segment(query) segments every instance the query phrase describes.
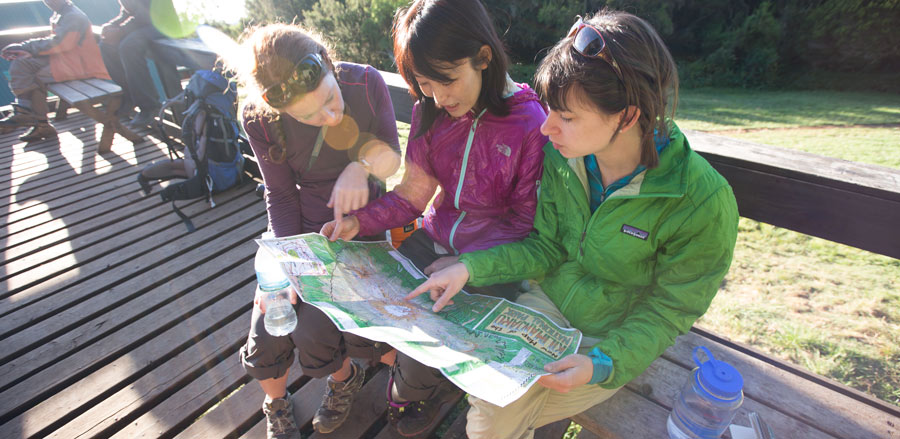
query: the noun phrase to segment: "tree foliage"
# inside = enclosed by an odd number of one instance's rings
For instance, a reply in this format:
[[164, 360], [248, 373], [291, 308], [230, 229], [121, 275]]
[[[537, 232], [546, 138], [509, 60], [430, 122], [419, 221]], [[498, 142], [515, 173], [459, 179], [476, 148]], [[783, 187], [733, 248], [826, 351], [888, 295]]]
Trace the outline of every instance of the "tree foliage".
[[[900, 0], [497, 0], [482, 0], [492, 16], [514, 62], [529, 64], [539, 61], [545, 50], [563, 37], [577, 15], [608, 8], [630, 12], [648, 20], [665, 40], [679, 64], [684, 83], [691, 85], [726, 85], [752, 87], [780, 85], [800, 75], [816, 71], [879, 73], [900, 71], [900, 33], [895, 29], [900, 20]], [[408, 0], [246, 0], [249, 13], [254, 22], [297, 20], [329, 37], [341, 59], [371, 64], [384, 69], [392, 69], [390, 30], [394, 10], [407, 4]]]

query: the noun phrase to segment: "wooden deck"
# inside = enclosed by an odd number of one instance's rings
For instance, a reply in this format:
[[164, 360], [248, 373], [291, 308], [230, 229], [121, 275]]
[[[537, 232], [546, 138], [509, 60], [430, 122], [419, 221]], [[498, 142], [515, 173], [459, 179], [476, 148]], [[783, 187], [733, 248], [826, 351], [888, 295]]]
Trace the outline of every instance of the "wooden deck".
[[[254, 183], [215, 196], [217, 207], [211, 209], [203, 200], [178, 203], [198, 228], [190, 235], [181, 221], [155, 193], [144, 198], [135, 180], [136, 171], [151, 161], [165, 157], [165, 146], [144, 131], [144, 140], [134, 144], [116, 135], [111, 152], [97, 155], [98, 129], [91, 119], [77, 112], [58, 125], [60, 140], [22, 144], [15, 133], [0, 136], [2, 211], [0, 286], [0, 438], [209, 438], [265, 438], [261, 389], [245, 375], [236, 355], [246, 336], [255, 284], [252, 264], [257, 238], [266, 227], [264, 203], [253, 194]], [[847, 387], [697, 329], [683, 337], [641, 376], [607, 402], [574, 419], [587, 428], [578, 437], [658, 438], [665, 434], [665, 418], [678, 387], [691, 368], [690, 349], [700, 343], [741, 367], [747, 383], [745, 403], [735, 422], [748, 426], [747, 413], [758, 411], [780, 438], [900, 438], [900, 410]], [[355, 404], [351, 420], [328, 438], [396, 438], [384, 417], [387, 369], [376, 367]], [[298, 421], [311, 435], [310, 423], [325, 383], [302, 376], [295, 364], [290, 381]], [[464, 438], [464, 417], [449, 417], [441, 432], [449, 438]], [[542, 428], [539, 437], [560, 437], [569, 421]]]

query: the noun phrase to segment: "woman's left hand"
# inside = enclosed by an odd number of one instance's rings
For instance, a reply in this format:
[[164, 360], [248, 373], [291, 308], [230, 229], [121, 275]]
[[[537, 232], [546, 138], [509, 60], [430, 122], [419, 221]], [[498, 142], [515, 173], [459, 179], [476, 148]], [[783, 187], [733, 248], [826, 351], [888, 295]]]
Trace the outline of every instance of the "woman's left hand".
[[544, 370], [552, 374], [540, 377], [537, 382], [545, 387], [558, 391], [562, 393], [566, 393], [589, 382], [593, 375], [593, 363], [589, 356], [578, 354], [571, 354], [557, 361], [545, 365]]
[[329, 201], [326, 206], [334, 209], [334, 220], [339, 225], [344, 214], [356, 209], [364, 207], [368, 201], [369, 197], [368, 173], [359, 162], [352, 162], [347, 165], [338, 178], [335, 184]]

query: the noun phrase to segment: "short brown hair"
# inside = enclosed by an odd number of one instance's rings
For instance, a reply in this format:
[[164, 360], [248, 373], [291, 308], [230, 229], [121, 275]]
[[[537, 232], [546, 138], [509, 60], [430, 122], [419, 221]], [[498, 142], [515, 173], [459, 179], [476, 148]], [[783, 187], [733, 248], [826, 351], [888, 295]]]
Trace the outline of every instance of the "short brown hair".
[[[568, 110], [566, 99], [571, 90], [582, 90], [588, 103], [608, 114], [618, 113], [631, 105], [640, 109], [639, 125], [643, 134], [641, 141], [641, 164], [651, 169], [658, 165], [658, 154], [655, 147], [655, 137], [668, 138], [667, 107], [671, 112], [669, 117], [673, 117], [677, 105], [678, 83], [677, 68], [671, 55], [661, 38], [648, 22], [632, 14], [604, 9], [583, 21], [598, 29], [603, 37], [613, 58], [621, 70], [621, 80], [611, 65], [603, 59], [585, 57], [572, 48], [574, 38], [564, 38], [553, 47], [542, 61], [535, 75], [535, 90], [553, 110]], [[628, 120], [623, 118], [613, 138]]]

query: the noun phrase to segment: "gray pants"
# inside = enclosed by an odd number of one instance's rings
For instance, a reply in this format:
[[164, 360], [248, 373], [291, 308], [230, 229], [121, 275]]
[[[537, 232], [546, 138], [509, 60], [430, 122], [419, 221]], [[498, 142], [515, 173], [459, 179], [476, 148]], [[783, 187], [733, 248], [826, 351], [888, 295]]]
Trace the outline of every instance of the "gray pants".
[[9, 72], [9, 86], [14, 95], [18, 98], [29, 99], [32, 103], [32, 108], [39, 117], [45, 117], [49, 110], [46, 101], [46, 84], [54, 82], [48, 56], [33, 56], [28, 58], [15, 59], [10, 63]]
[[[351, 357], [373, 361], [377, 361], [393, 348], [386, 343], [376, 342], [338, 329], [324, 313], [311, 305], [302, 302], [295, 306], [298, 314], [298, 325], [289, 336], [275, 337], [268, 334], [264, 328], [263, 316], [255, 306], [251, 320], [251, 329], [247, 341], [240, 351], [241, 361], [248, 374], [258, 380], [282, 377], [293, 363], [295, 347], [299, 363], [305, 375], [315, 378], [325, 377], [339, 370], [346, 358]], [[409, 400], [428, 400], [436, 388], [446, 380], [438, 370], [425, 366], [398, 351], [398, 362], [393, 371], [394, 381], [402, 398]], [[443, 255], [422, 228], [407, 238], [398, 250], [421, 270]], [[518, 290], [517, 285], [507, 284], [489, 289], [467, 288], [470, 292], [493, 295], [501, 291], [513, 296]]]

